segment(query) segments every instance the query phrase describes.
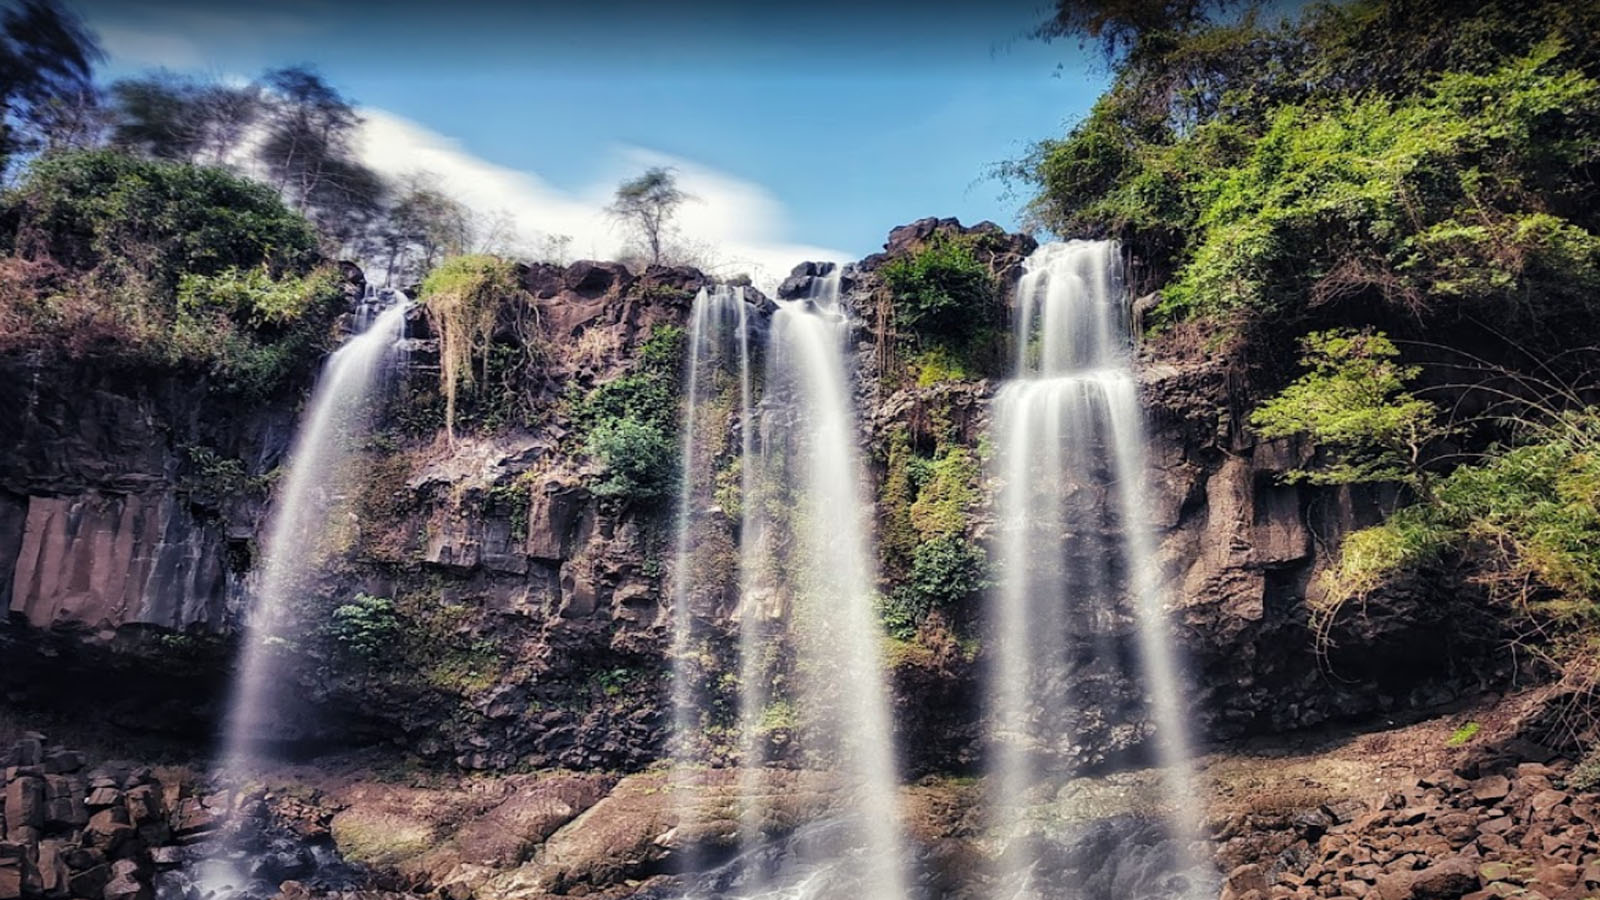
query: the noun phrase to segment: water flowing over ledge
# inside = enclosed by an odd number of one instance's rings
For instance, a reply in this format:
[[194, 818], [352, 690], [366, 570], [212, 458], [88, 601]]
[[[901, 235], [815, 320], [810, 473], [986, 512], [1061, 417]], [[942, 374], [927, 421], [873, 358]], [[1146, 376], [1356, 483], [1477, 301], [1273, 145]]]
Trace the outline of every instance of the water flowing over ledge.
[[[236, 782], [245, 777], [270, 749], [285, 720], [296, 715], [295, 697], [283, 695], [285, 685], [276, 669], [276, 646], [293, 639], [299, 625], [291, 608], [297, 592], [305, 588], [331, 558], [325, 542], [343, 494], [346, 464], [354, 441], [364, 434], [372, 413], [372, 405], [404, 332], [410, 300], [399, 294], [382, 310], [376, 297], [368, 297], [357, 310], [356, 323], [361, 330], [329, 357], [310, 397], [289, 457], [283, 485], [275, 500], [257, 587], [245, 628], [242, 654], [227, 713], [220, 766], [224, 782]], [[206, 875], [208, 881], [239, 887], [242, 875], [221, 859]]]
[[1165, 616], [1162, 586], [1146, 516], [1144, 431], [1134, 375], [1120, 256], [1114, 242], [1077, 241], [1042, 245], [1026, 262], [1015, 298], [1015, 379], [1002, 387], [994, 403], [995, 474], [999, 482], [999, 583], [990, 611], [995, 640], [988, 681], [991, 710], [990, 815], [1000, 840], [1017, 844], [1001, 856], [1001, 877], [1016, 886], [1017, 897], [1058, 896], [1058, 888], [1031, 881], [1041, 851], [1028, 845], [1039, 840], [1029, 809], [1050, 786], [1051, 759], [1076, 739], [1064, 725], [1088, 667], [1117, 667], [1117, 648], [1104, 641], [1090, 661], [1074, 660], [1069, 650], [1074, 633], [1090, 633], [1130, 603], [1137, 623], [1139, 658], [1136, 670], [1121, 669], [1112, 677], [1143, 678], [1172, 821], [1173, 869], [1197, 882], [1178, 896], [1204, 896], [1210, 885], [1197, 851], [1203, 819], [1193, 781], [1182, 681]]

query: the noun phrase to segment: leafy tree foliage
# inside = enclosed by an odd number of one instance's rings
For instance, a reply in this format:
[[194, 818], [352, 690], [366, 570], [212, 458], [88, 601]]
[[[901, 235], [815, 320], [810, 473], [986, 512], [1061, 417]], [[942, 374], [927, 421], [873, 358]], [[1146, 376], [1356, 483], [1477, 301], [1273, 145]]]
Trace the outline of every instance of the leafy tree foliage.
[[193, 79], [162, 71], [117, 82], [109, 90], [114, 104], [113, 145], [147, 157], [224, 165], [239, 148], [248, 129], [260, 118], [264, 107], [260, 85], [233, 86]]
[[0, 14], [0, 174], [4, 173], [9, 160], [20, 152], [78, 146], [92, 136], [97, 95], [92, 79], [92, 68], [102, 52], [79, 20], [53, 0], [23, 0]]
[[292, 67], [270, 71], [264, 76], [266, 136], [256, 151], [271, 180], [293, 207], [303, 212], [316, 223], [330, 247], [358, 253], [366, 249], [361, 242], [382, 212], [386, 187], [380, 177], [356, 158], [352, 142], [361, 121], [351, 102], [310, 68]]
[[46, 258], [75, 270], [134, 275], [169, 291], [187, 274], [213, 275], [230, 268], [264, 267], [270, 272], [307, 269], [316, 254], [316, 236], [308, 221], [286, 208], [270, 188], [214, 168], [145, 160], [106, 150], [49, 155], [32, 166], [25, 181], [9, 198], [14, 227], [8, 243], [15, 255], [27, 259]]
[[1262, 436], [1270, 438], [1306, 436], [1315, 443], [1325, 459], [1317, 468], [1289, 472], [1289, 479], [1321, 484], [1345, 484], [1365, 482], [1403, 482], [1421, 488], [1426, 478], [1424, 453], [1446, 430], [1435, 423], [1438, 407], [1413, 395], [1405, 386], [1419, 375], [1420, 367], [1397, 364], [1398, 350], [1383, 333], [1337, 330], [1310, 334], [1303, 341], [1302, 364], [1310, 370], [1254, 411], [1250, 422]]
[[467, 208], [422, 177], [415, 177], [402, 187], [400, 195], [390, 207], [379, 231], [379, 239], [387, 259], [388, 280], [418, 278], [430, 271], [447, 257], [466, 253], [472, 238], [472, 216]]
[[1265, 23], [1253, 12], [1225, 18], [1214, 3], [1167, 16], [1164, 3], [1065, 3], [1050, 28], [1120, 36], [1115, 86], [1065, 138], [1045, 141], [1005, 171], [1040, 188], [1030, 210], [1038, 222], [1058, 232], [1120, 236], [1166, 281], [1162, 317], [1241, 315], [1284, 320], [1333, 303], [1373, 301], [1413, 315], [1456, 314], [1560, 332], [1594, 316], [1594, 287], [1600, 284], [1594, 169], [1600, 132], [1600, 55], [1589, 35], [1600, 29], [1600, 8], [1544, 0], [1500, 0], [1484, 5], [1438, 0], [1363, 0], [1345, 5], [1311, 7], [1294, 23]]
[[205, 371], [223, 390], [257, 396], [306, 371], [327, 345], [332, 320], [344, 306], [340, 278], [330, 268], [317, 268], [316, 239], [310, 223], [287, 208], [270, 188], [214, 168], [140, 159], [109, 150], [51, 154], [37, 161], [9, 200], [10, 226], [0, 237], [12, 258], [0, 262], [0, 347], [52, 345]]

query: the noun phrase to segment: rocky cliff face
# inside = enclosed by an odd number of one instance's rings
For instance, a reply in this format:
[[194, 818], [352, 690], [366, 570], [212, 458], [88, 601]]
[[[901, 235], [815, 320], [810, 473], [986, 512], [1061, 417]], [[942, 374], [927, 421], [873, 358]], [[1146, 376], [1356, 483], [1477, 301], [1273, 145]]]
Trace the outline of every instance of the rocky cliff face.
[[[285, 722], [285, 737], [307, 742], [389, 742], [470, 769], [560, 765], [577, 768], [639, 768], [660, 755], [665, 726], [670, 509], [597, 497], [579, 409], [600, 387], [641, 374], [640, 348], [657, 330], [682, 325], [704, 274], [657, 267], [637, 277], [615, 263], [524, 269], [530, 301], [502, 311], [501, 340], [532, 321], [541, 356], [516, 417], [465, 424], [453, 445], [438, 431], [435, 354], [425, 316], [414, 318], [412, 371], [379, 431], [364, 448], [336, 558], [301, 614], [308, 626], [291, 672], [320, 713]], [[17, 700], [40, 699], [68, 661], [105, 696], [138, 696], [142, 711], [112, 717], [128, 725], [204, 728], [217, 711], [205, 701], [224, 679], [274, 469], [283, 462], [300, 397], [246, 406], [221, 400], [202, 382], [162, 370], [109, 372], [62, 360], [11, 359], [0, 387], [0, 415], [19, 436], [0, 448], [0, 600], [11, 614], [0, 634], [5, 686]], [[1418, 584], [1373, 597], [1331, 633], [1331, 651], [1319, 656], [1304, 602], [1339, 535], [1368, 521], [1384, 497], [1283, 485], [1277, 476], [1300, 460], [1298, 447], [1255, 441], [1242, 426], [1241, 399], [1250, 393], [1225, 358], [1174, 360], [1146, 353], [1141, 386], [1150, 421], [1151, 496], [1179, 639], [1190, 663], [1200, 735], [1218, 740], [1442, 703], [1500, 681], [1506, 673], [1488, 655], [1492, 635], [1476, 634], [1447, 601], [1454, 586]], [[860, 398], [882, 534], [895, 528], [890, 448], [903, 434], [912, 454], [940, 439], [980, 454], [996, 382], [983, 378], [918, 384], [897, 360], [878, 269], [943, 232], [988, 234], [989, 263], [1003, 286], [1014, 284], [1031, 239], [927, 219], [893, 232], [885, 252], [845, 271], [846, 298], [859, 316]], [[900, 735], [914, 772], [969, 770], [980, 760], [978, 680], [985, 662], [981, 608], [976, 598], [924, 625], [892, 654]], [[1082, 692], [1074, 747], [1056, 749], [1062, 766], [1106, 766], [1138, 753], [1148, 729], [1136, 676], [1132, 616], [1125, 610], [1085, 628], [1075, 674]], [[402, 625], [379, 657], [354, 653], [331, 624], [331, 610], [360, 593], [391, 601]], [[994, 527], [984, 488], [963, 529], [981, 544]], [[781, 292], [800, 295], [818, 270], [801, 266]], [[706, 542], [734, 540], [727, 517]], [[107, 666], [131, 676], [107, 683]]]

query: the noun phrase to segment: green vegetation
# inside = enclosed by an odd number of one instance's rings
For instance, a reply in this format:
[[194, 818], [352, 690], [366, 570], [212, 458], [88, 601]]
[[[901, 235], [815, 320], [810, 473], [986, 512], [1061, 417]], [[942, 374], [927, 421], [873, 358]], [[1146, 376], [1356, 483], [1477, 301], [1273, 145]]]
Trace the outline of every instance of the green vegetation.
[[1401, 510], [1383, 524], [1349, 534], [1342, 544], [1339, 563], [1325, 575], [1326, 604], [1330, 609], [1347, 600], [1362, 597], [1393, 578], [1436, 561], [1447, 551], [1470, 552], [1486, 569], [1481, 579], [1502, 599], [1539, 603], [1547, 612], [1589, 614], [1600, 591], [1600, 415], [1585, 410], [1540, 428], [1522, 444], [1491, 449], [1482, 463], [1461, 466], [1437, 482], [1426, 501]]
[[1404, 389], [1420, 372], [1420, 367], [1397, 364], [1398, 349], [1384, 334], [1344, 329], [1312, 333], [1303, 339], [1301, 364], [1311, 370], [1253, 411], [1250, 422], [1264, 438], [1309, 436], [1325, 457], [1320, 467], [1288, 472], [1288, 481], [1305, 480], [1315, 484], [1342, 484], [1391, 481], [1423, 489], [1426, 475], [1422, 467], [1428, 446], [1448, 432], [1434, 422], [1440, 410]]
[[0, 240], [11, 256], [0, 260], [0, 348], [43, 346], [205, 372], [219, 389], [246, 396], [261, 396], [307, 371], [329, 343], [331, 324], [344, 305], [340, 277], [331, 267], [314, 268], [316, 239], [309, 222], [286, 207], [271, 190], [216, 169], [132, 158], [106, 150], [49, 155], [33, 165], [21, 185], [5, 197]]
[[1530, 411], [1509, 417], [1516, 439], [1488, 447], [1477, 462], [1461, 465], [1441, 476], [1429, 472], [1428, 446], [1447, 431], [1435, 421], [1440, 411], [1406, 389], [1420, 369], [1396, 364], [1397, 350], [1381, 333], [1321, 332], [1306, 339], [1303, 361], [1312, 370], [1258, 407], [1251, 421], [1267, 436], [1307, 435], [1322, 449], [1321, 466], [1288, 474], [1317, 483], [1396, 482], [1408, 486], [1415, 501], [1379, 524], [1345, 536], [1336, 563], [1323, 574], [1316, 609], [1322, 630], [1345, 603], [1365, 597], [1396, 578], [1434, 564], [1451, 554], [1470, 554], [1481, 571], [1478, 577], [1496, 598], [1560, 614], [1589, 613], [1600, 590], [1600, 417], [1591, 406], [1562, 411], [1560, 390], [1551, 391], [1556, 401], [1514, 398]]
[[[450, 438], [454, 439], [459, 394], [463, 388], [477, 388], [479, 417], [490, 427], [504, 424], [509, 409], [524, 402], [523, 375], [537, 354], [530, 330], [524, 327], [523, 316], [532, 316], [530, 299], [523, 288], [514, 263], [491, 256], [479, 254], [452, 257], [432, 271], [423, 283], [421, 298], [431, 317], [440, 340], [440, 380], [445, 402], [445, 429]], [[508, 314], [514, 318], [513, 337], [504, 343], [494, 341], [504, 315]]]
[[993, 317], [990, 309], [997, 287], [993, 273], [977, 256], [972, 238], [937, 234], [922, 248], [907, 256], [895, 258], [883, 266], [881, 274], [894, 296], [896, 324], [920, 336], [945, 339], [961, 335], [973, 326], [986, 323]]
[[994, 368], [998, 353], [999, 284], [993, 271], [979, 256], [990, 236], [982, 234], [961, 235], [938, 232], [922, 248], [890, 260], [879, 270], [889, 295], [895, 331], [902, 345], [899, 350], [918, 386], [929, 386], [943, 381], [973, 378]]
[[880, 615], [890, 636], [908, 641], [934, 610], [951, 611], [987, 586], [989, 566], [986, 552], [968, 537], [971, 510], [979, 500], [980, 463], [972, 449], [946, 441], [931, 458], [915, 454], [908, 432], [898, 429], [890, 435], [880, 507], [884, 520], [882, 539], [887, 575], [894, 585], [880, 602]]
[[597, 496], [642, 504], [657, 500], [668, 493], [673, 479], [676, 454], [671, 438], [657, 427], [630, 416], [603, 421], [590, 432], [586, 445], [587, 452], [601, 463], [604, 473], [591, 486]]
[[368, 662], [378, 661], [394, 651], [397, 639], [401, 636], [404, 624], [392, 600], [359, 592], [351, 601], [333, 609], [328, 627], [330, 635], [338, 646], [351, 655]]
[[316, 236], [309, 221], [288, 208], [270, 188], [215, 168], [137, 158], [106, 150], [47, 155], [32, 166], [22, 184], [7, 198], [12, 225], [6, 237], [7, 249], [24, 258], [50, 260], [67, 268], [169, 292], [185, 274], [216, 275], [233, 268], [265, 268], [272, 276], [287, 271], [305, 271], [316, 253]]
[[1365, 304], [1399, 314], [1465, 316], [1556, 332], [1564, 321], [1589, 321], [1600, 280], [1600, 219], [1589, 174], [1600, 155], [1600, 55], [1589, 36], [1600, 26], [1600, 10], [1547, 0], [1462, 7], [1439, 0], [1403, 4], [1378, 0], [1310, 7], [1296, 23], [1267, 25], [1254, 11], [1229, 18], [1205, 0], [1161, 5], [1160, 15], [1144, 15], [1147, 5], [1061, 2], [1047, 34], [1085, 30], [1106, 42], [1117, 67], [1114, 86], [1066, 137], [1046, 141], [1002, 171], [1039, 189], [1030, 209], [1038, 222], [1061, 233], [1119, 236], [1150, 262], [1163, 295], [1158, 320], [1230, 316], [1295, 321], [1331, 304]]
[[1581, 761], [1568, 775], [1565, 780], [1566, 786], [1569, 790], [1589, 792], [1600, 790], [1600, 750], [1592, 752]]
[[1470, 742], [1481, 731], [1481, 724], [1475, 721], [1468, 721], [1456, 729], [1447, 740], [1447, 746], [1454, 748], [1463, 746]]
[[602, 472], [591, 486], [597, 495], [627, 504], [651, 505], [669, 493], [676, 474], [678, 397], [678, 381], [685, 336], [681, 327], [657, 325], [641, 345], [634, 369], [598, 386], [573, 405], [572, 418], [583, 437], [586, 452], [601, 464]]

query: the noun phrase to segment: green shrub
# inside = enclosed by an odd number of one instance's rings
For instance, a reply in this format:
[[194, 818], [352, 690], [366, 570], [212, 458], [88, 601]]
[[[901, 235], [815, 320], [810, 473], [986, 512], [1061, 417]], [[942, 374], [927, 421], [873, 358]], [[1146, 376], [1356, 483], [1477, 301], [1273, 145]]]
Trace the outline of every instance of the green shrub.
[[203, 317], [221, 313], [236, 322], [257, 329], [282, 328], [293, 324], [318, 311], [318, 307], [341, 295], [335, 273], [329, 268], [320, 269], [305, 277], [286, 276], [275, 279], [259, 268], [243, 270], [231, 267], [215, 275], [187, 274], [180, 279], [177, 292], [179, 316]]
[[962, 336], [970, 329], [988, 323], [993, 316], [993, 304], [997, 288], [993, 272], [976, 256], [973, 239], [937, 234], [925, 246], [909, 255], [892, 259], [880, 271], [893, 296], [895, 320], [898, 326], [915, 335], [936, 340]]
[[588, 453], [601, 463], [603, 473], [591, 486], [596, 496], [615, 499], [632, 504], [648, 505], [669, 493], [675, 476], [676, 454], [671, 438], [655, 425], [630, 416], [601, 422], [590, 432], [586, 447]]
[[331, 343], [331, 324], [344, 308], [341, 276], [334, 266], [314, 267], [316, 240], [310, 223], [286, 207], [271, 190], [218, 169], [133, 158], [109, 150], [46, 155], [32, 166], [25, 181], [7, 196], [9, 232], [4, 238], [17, 258], [9, 268], [14, 281], [0, 290], [0, 342], [61, 347], [70, 352], [206, 370], [216, 388], [257, 398], [310, 371]]
[[1288, 471], [1287, 480], [1326, 484], [1396, 481], [1422, 486], [1424, 449], [1448, 431], [1435, 423], [1438, 408], [1405, 389], [1421, 370], [1417, 367], [1397, 364], [1398, 350], [1384, 334], [1344, 329], [1313, 333], [1303, 338], [1301, 364], [1311, 370], [1254, 410], [1249, 421], [1264, 438], [1279, 438], [1303, 435], [1313, 440], [1325, 458], [1317, 468]]
[[265, 267], [272, 274], [307, 271], [315, 261], [317, 243], [313, 228], [305, 218], [289, 209], [271, 188], [216, 168], [144, 159], [109, 150], [47, 154], [31, 166], [25, 180], [9, 199], [17, 225], [13, 238], [13, 252], [26, 258], [47, 257], [73, 270], [103, 269], [140, 277], [161, 289], [172, 290], [185, 274], [217, 275], [227, 270]]
[[1542, 428], [1525, 444], [1492, 450], [1481, 463], [1459, 467], [1438, 482], [1423, 502], [1400, 510], [1383, 523], [1345, 536], [1338, 561], [1323, 577], [1325, 611], [1335, 612], [1339, 603], [1366, 595], [1402, 572], [1414, 571], [1436, 559], [1447, 550], [1473, 549], [1487, 571], [1486, 583], [1499, 595], [1546, 603], [1553, 612], [1590, 614], [1600, 590], [1600, 449], [1600, 416], [1591, 410], [1573, 414]]
[[333, 610], [329, 624], [329, 633], [338, 647], [356, 657], [369, 662], [378, 662], [394, 651], [403, 630], [403, 620], [392, 600], [359, 592], [350, 602], [339, 606]]
[[683, 327], [667, 324], [656, 324], [640, 347], [639, 358], [642, 369], [675, 380], [683, 364], [687, 336]]
[[988, 557], [982, 548], [957, 533], [933, 538], [916, 546], [908, 578], [880, 601], [879, 616], [889, 636], [909, 641], [933, 610], [949, 610], [989, 587], [990, 581]]

